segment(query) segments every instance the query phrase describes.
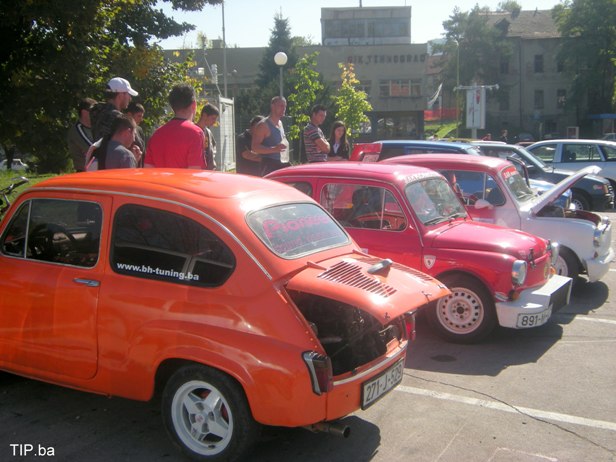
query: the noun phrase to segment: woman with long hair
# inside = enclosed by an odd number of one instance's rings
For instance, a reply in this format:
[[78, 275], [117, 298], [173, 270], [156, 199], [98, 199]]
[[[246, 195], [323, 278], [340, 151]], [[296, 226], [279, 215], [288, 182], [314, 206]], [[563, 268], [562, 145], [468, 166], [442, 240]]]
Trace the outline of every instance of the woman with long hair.
[[333, 123], [329, 139], [330, 149], [328, 156], [328, 161], [332, 161], [349, 160], [350, 146], [346, 134], [347, 131], [344, 122], [338, 120]]

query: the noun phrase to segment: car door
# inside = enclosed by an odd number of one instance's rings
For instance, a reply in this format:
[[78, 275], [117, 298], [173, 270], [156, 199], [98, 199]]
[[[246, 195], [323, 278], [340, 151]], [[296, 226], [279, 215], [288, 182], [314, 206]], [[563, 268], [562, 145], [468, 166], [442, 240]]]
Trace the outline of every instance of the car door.
[[363, 250], [368, 253], [384, 258], [388, 258], [415, 268], [421, 268], [422, 248], [418, 232], [409, 215], [408, 209], [394, 187], [378, 183], [366, 182], [360, 179], [322, 179], [318, 182], [316, 193], [313, 197], [340, 222]]
[[111, 205], [111, 198], [93, 198], [87, 195], [72, 194], [67, 199], [59, 195], [43, 196], [38, 192], [24, 198], [2, 233], [0, 247], [0, 359], [12, 368], [39, 376], [49, 373], [83, 379], [93, 377], [97, 369], [97, 318], [99, 287], [103, 276], [106, 222]]

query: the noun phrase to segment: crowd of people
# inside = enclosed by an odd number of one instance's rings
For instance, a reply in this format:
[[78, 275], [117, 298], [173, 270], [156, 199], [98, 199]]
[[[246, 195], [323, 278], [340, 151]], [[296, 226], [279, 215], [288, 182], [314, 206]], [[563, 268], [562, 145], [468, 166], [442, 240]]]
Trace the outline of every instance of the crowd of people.
[[[131, 101], [138, 93], [125, 78], [115, 77], [109, 80], [104, 96], [105, 102], [98, 102], [90, 98], [83, 98], [77, 105], [77, 120], [69, 127], [67, 141], [74, 168], [78, 172], [106, 169], [143, 167], [148, 168], [183, 168], [216, 170], [216, 141], [210, 128], [218, 122], [220, 112], [216, 106], [210, 103], [204, 105], [196, 122], [197, 102], [195, 90], [189, 83], [174, 84], [167, 99], [174, 114], [173, 118], [155, 130], [148, 141], [140, 125], [145, 115], [144, 105]], [[250, 126], [237, 137], [236, 150], [236, 172], [248, 175], [264, 176], [271, 172], [289, 165], [289, 146], [282, 121], [286, 111], [287, 100], [280, 95], [271, 99], [269, 115], [265, 116], [258, 115], [251, 119]], [[330, 136], [326, 139], [321, 127], [327, 115], [327, 108], [322, 105], [316, 105], [311, 109], [310, 120], [303, 130], [302, 138], [308, 162], [344, 161], [349, 159], [350, 146], [347, 137], [347, 128], [343, 121], [333, 122]]]

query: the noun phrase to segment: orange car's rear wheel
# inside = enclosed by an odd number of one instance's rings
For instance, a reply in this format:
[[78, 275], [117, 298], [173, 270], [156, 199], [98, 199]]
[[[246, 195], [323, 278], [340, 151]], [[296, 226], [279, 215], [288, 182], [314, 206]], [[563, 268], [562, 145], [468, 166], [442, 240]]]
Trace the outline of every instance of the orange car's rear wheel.
[[167, 431], [183, 453], [194, 459], [203, 461], [234, 460], [242, 456], [254, 441], [257, 435], [259, 426], [253, 419], [243, 390], [232, 378], [217, 370], [199, 365], [193, 365], [182, 368], [175, 372], [166, 385], [162, 399], [162, 414]]

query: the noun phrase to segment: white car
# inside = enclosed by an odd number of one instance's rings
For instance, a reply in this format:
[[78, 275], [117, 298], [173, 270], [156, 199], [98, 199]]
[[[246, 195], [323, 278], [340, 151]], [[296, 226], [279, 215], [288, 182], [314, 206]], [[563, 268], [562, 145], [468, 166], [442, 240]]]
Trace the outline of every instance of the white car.
[[588, 211], [566, 210], [554, 204], [555, 200], [576, 182], [588, 174], [597, 174], [601, 168], [594, 166], [585, 168], [571, 175], [540, 195], [531, 190], [513, 164], [504, 159], [490, 157], [444, 154], [439, 156], [429, 155], [410, 155], [395, 158], [395, 162], [423, 166], [443, 173], [451, 182], [455, 180], [455, 188], [467, 204], [467, 209], [473, 220], [485, 222], [516, 229], [548, 239], [559, 244], [560, 250], [555, 266], [558, 274], [574, 278], [579, 274], [585, 274], [590, 282], [598, 281], [608, 272], [615, 253], [611, 247], [612, 227], [608, 218]]
[[[11, 170], [16, 171], [25, 171], [29, 168], [28, 167], [21, 159], [17, 158], [13, 160], [11, 166]], [[7, 170], [7, 160], [5, 159], [0, 162], [0, 171], [2, 171]]]
[[616, 185], [616, 142], [590, 139], [557, 139], [537, 142], [525, 148], [546, 163], [552, 165], [553, 167], [577, 171], [587, 166], [594, 165], [601, 167], [601, 176], [610, 180], [613, 186]]

